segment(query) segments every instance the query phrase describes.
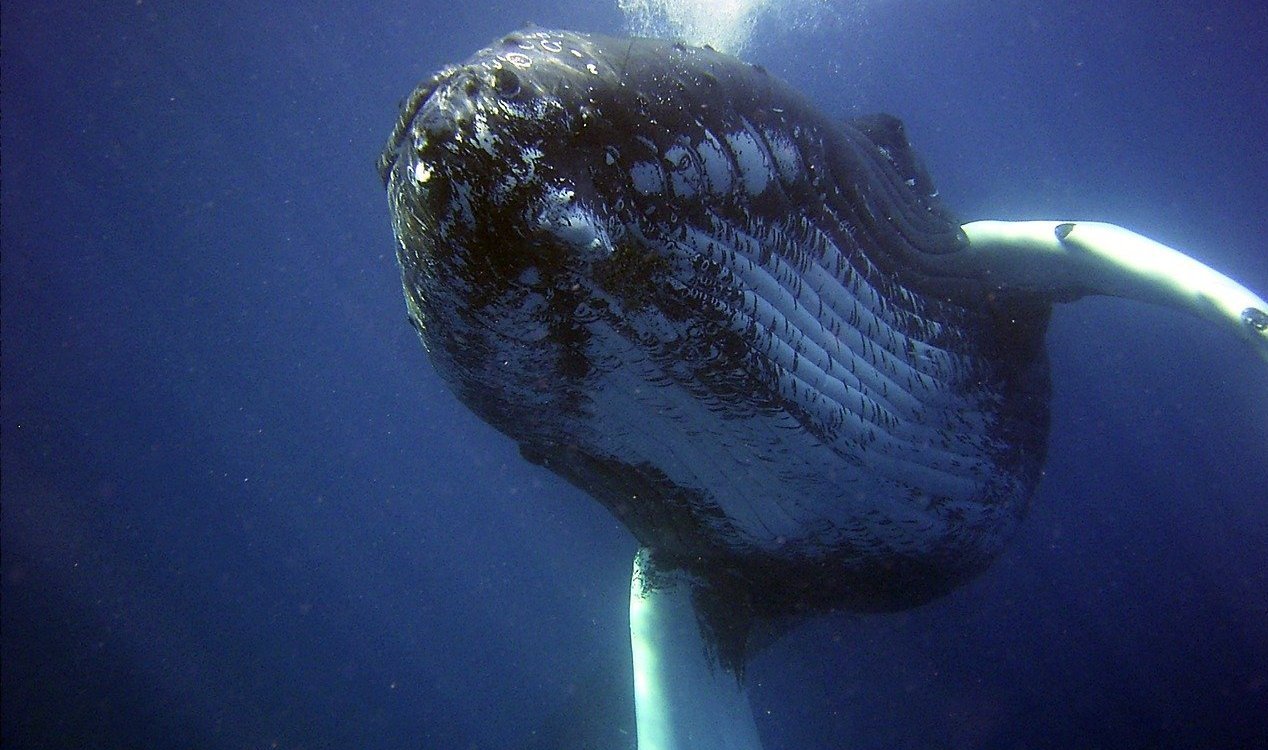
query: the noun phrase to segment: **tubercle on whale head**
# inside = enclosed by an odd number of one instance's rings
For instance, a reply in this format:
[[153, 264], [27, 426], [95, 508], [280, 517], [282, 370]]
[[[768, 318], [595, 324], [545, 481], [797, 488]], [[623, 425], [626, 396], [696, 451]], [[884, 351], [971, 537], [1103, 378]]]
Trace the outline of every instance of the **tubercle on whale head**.
[[[539, 184], [545, 178], [534, 170], [544, 151], [572, 146], [596, 115], [587, 103], [596, 87], [608, 86], [616, 75], [588, 38], [561, 32], [515, 32], [477, 53], [461, 65], [450, 65], [419, 85], [406, 102], [378, 165], [383, 182], [389, 186], [401, 170], [421, 185], [435, 175], [470, 180], [514, 177]], [[486, 196], [490, 201], [503, 195], [494, 191]], [[445, 169], [461, 170], [446, 174]]]
[[[704, 130], [703, 121], [727, 110], [716, 106], [715, 88], [734, 98], [725, 104], [761, 111], [753, 102], [793, 95], [757, 66], [736, 67], [736, 61], [711, 50], [647, 39], [612, 39], [559, 31], [527, 31], [510, 34], [460, 65], [445, 68], [418, 86], [405, 104], [377, 167], [386, 185], [401, 168], [416, 170], [420, 182], [434, 175], [438, 166], [461, 159], [481, 159], [471, 145], [503, 160], [517, 155], [501, 145], [512, 144], [522, 151], [555, 151], [563, 157], [543, 160], [548, 164], [573, 163], [587, 167], [633, 167], [638, 159], [606, 146], [617, 140], [651, 147], [640, 154], [649, 163], [672, 155], [660, 152], [683, 129]], [[486, 175], [500, 170], [491, 160], [487, 169], [468, 169]], [[780, 108], [766, 114], [782, 121]], [[726, 128], [740, 129], [740, 122], [723, 123]]]
[[[631, 95], [638, 96], [636, 80], [649, 62], [642, 56], [653, 46], [658, 78], [674, 77], [683, 79], [675, 82], [682, 89], [728, 85], [735, 72], [725, 64], [712, 69], [700, 62], [730, 60], [708, 47], [692, 47], [647, 39], [610, 39], [563, 31], [529, 29], [508, 34], [494, 44], [477, 52], [465, 63], [444, 68], [419, 85], [402, 105], [402, 113], [377, 165], [385, 185], [411, 123], [423, 103], [458, 78], [468, 95], [479, 94], [482, 89], [507, 100], [531, 101], [540, 98], [582, 102], [598, 89], [630, 89]], [[653, 95], [664, 105], [672, 93], [663, 87]], [[760, 66], [748, 66], [763, 77], [768, 77]]]

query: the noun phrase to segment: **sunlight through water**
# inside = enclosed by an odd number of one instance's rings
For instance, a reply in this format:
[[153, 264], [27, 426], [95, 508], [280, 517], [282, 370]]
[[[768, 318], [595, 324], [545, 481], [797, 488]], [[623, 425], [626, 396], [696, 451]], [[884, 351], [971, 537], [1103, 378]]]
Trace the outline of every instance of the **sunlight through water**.
[[707, 44], [721, 51], [739, 53], [750, 40], [758, 22], [763, 16], [774, 15], [782, 21], [791, 21], [796, 25], [812, 23], [820, 17], [831, 12], [830, 0], [618, 0], [618, 4], [625, 16], [630, 33], [635, 35], [680, 39], [691, 44]]

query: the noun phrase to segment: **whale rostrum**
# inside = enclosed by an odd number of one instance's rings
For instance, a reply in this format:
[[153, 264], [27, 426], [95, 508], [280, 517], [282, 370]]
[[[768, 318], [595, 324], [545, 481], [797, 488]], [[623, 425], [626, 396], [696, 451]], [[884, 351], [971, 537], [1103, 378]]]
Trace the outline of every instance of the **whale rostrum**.
[[604, 504], [640, 542], [630, 596], [639, 748], [756, 748], [760, 745], [743, 686], [743, 666], [758, 628], [814, 612], [892, 610], [927, 602], [986, 569], [1024, 517], [1044, 464], [1049, 418], [1049, 374], [1043, 337], [1054, 304], [1102, 293], [1169, 305], [1215, 320], [1268, 357], [1268, 303], [1234, 281], [1173, 249], [1122, 228], [1096, 222], [960, 222], [946, 210], [898, 120], [884, 114], [844, 121], [829, 117], [762, 69], [705, 47], [536, 29], [514, 33], [424, 81], [407, 100], [378, 165], [387, 186], [408, 312], [438, 373], [469, 409], [517, 442], [524, 457], [557, 473]]

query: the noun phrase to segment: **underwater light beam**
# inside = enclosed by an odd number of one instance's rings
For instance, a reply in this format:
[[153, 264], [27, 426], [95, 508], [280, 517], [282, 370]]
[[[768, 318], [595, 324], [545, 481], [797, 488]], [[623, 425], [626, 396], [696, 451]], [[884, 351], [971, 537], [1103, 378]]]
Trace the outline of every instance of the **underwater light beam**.
[[618, 0], [618, 6], [625, 15], [629, 32], [636, 36], [676, 39], [699, 45], [708, 45], [720, 51], [735, 53], [745, 48], [751, 39], [758, 19], [767, 14], [793, 15], [813, 21], [829, 11], [831, 5], [825, 0]]

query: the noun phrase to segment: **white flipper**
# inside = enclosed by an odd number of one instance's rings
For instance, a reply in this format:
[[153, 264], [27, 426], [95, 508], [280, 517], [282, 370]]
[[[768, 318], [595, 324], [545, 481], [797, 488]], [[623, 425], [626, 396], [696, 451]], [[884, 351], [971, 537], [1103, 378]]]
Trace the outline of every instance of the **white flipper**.
[[700, 583], [694, 575], [681, 570], [662, 571], [653, 567], [646, 548], [636, 556], [631, 588], [630, 621], [634, 673], [638, 750], [761, 750], [761, 745], [743, 681], [719, 662], [716, 647], [711, 643], [693, 603], [693, 595]]
[[962, 226], [972, 245], [965, 251], [946, 258], [947, 267], [961, 274], [975, 276], [997, 289], [1045, 294], [1059, 301], [1093, 294], [1130, 298], [1183, 309], [1220, 324], [1251, 343], [1261, 357], [1268, 361], [1268, 302], [1235, 281], [1179, 251], [1118, 226], [1096, 222], [1027, 221], [1023, 222], [979, 221]]

